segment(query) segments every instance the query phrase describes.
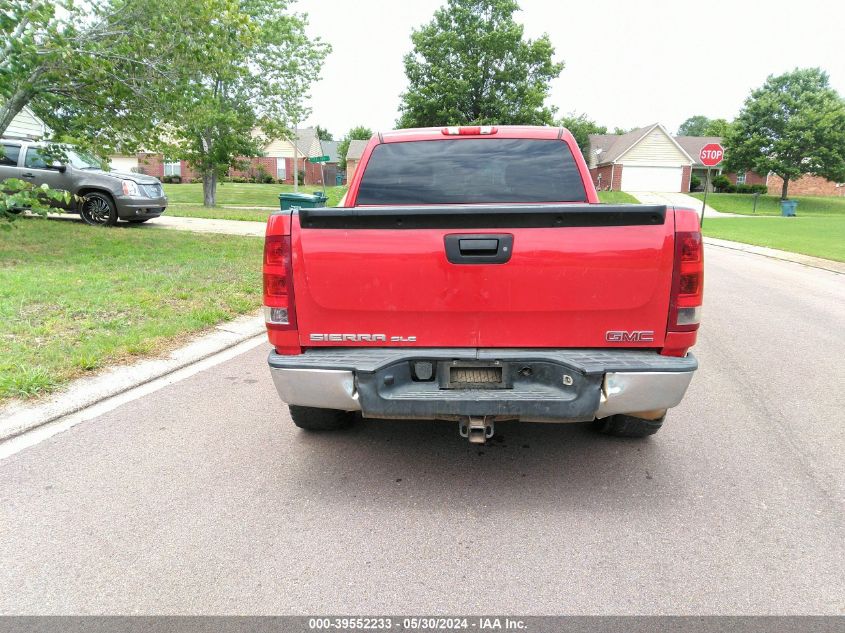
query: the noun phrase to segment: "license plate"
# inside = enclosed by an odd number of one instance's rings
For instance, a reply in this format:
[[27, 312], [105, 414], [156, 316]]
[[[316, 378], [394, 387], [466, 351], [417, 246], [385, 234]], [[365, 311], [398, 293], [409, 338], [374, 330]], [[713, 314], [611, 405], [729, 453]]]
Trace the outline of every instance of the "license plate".
[[457, 384], [464, 383], [481, 384], [502, 383], [502, 367], [452, 367], [450, 370], [450, 383]]
[[442, 363], [439, 373], [441, 377], [441, 387], [449, 389], [497, 389], [509, 387], [506, 378], [507, 374], [506, 367], [501, 363], [482, 363], [470, 361], [454, 361]]

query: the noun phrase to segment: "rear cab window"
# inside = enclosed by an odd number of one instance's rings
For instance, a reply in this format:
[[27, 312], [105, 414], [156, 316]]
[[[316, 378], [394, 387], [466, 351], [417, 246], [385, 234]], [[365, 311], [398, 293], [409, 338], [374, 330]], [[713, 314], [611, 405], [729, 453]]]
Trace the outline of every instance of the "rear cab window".
[[559, 140], [535, 139], [446, 139], [440, 140], [383, 143], [375, 147], [364, 169], [355, 205], [453, 204], [571, 202], [586, 202], [587, 196], [578, 166], [566, 142]]

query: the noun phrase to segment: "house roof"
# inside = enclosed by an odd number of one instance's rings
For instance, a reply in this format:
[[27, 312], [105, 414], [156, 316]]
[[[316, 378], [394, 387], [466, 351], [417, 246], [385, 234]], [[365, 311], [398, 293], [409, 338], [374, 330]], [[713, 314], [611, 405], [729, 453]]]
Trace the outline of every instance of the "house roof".
[[312, 127], [302, 128], [296, 130], [296, 143], [297, 149], [302, 155], [310, 157], [313, 154], [312, 149], [317, 138], [316, 128]]
[[355, 160], [360, 159], [366, 146], [369, 141], [367, 140], [360, 140], [354, 139], [350, 141], [349, 146], [346, 158]]
[[[689, 155], [690, 159], [696, 161], [692, 154], [663, 128], [658, 122], [651, 125], [634, 129], [625, 134], [619, 135], [610, 134], [596, 135], [589, 135], [590, 145], [590, 158], [595, 158], [595, 165], [603, 165], [615, 162], [656, 128], [660, 128], [678, 147], [682, 153]], [[588, 160], [589, 164], [593, 164], [593, 160]]]
[[337, 141], [321, 140], [320, 142], [322, 147], [323, 155], [328, 155], [330, 158], [328, 162], [331, 163], [335, 163], [339, 162], [339, 158], [338, 149], [339, 142]]
[[701, 149], [706, 145], [712, 143], [717, 143], [721, 144], [722, 138], [714, 136], [707, 137], [685, 136], [678, 136], [674, 139], [694, 161], [694, 167], [704, 167], [699, 158]]
[[619, 135], [612, 134], [594, 135], [589, 135], [591, 152], [595, 157], [596, 164], [612, 163], [645, 136], [649, 132], [659, 124], [656, 123], [652, 125], [635, 129], [625, 134]]

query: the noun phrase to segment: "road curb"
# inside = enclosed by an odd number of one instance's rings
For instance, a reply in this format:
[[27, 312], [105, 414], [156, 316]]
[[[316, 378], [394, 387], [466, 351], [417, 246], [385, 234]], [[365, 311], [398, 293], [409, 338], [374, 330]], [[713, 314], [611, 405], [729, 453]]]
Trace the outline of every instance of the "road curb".
[[825, 270], [839, 274], [845, 274], [845, 263], [786, 251], [714, 238], [703, 237], [704, 244], [763, 256], [784, 261], [789, 261], [811, 267]]
[[212, 332], [200, 336], [188, 344], [171, 352], [164, 358], [147, 359], [130, 365], [119, 366], [96, 375], [76, 380], [46, 401], [35, 404], [13, 403], [0, 409], [0, 443], [66, 416], [76, 413], [130, 389], [146, 384], [210, 357], [246, 341], [263, 335], [265, 330], [263, 318], [259, 315], [249, 315], [216, 326]]

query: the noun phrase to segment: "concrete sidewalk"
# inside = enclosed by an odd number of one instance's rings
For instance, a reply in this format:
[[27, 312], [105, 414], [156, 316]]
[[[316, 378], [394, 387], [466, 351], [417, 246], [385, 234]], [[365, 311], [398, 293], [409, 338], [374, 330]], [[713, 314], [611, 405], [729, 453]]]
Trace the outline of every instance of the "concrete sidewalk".
[[262, 222], [184, 217], [171, 216], [165, 215], [143, 224], [143, 228], [153, 228], [179, 230], [207, 233], [213, 233], [246, 236], [265, 237], [266, 223]]
[[140, 386], [171, 374], [247, 341], [254, 341], [256, 345], [264, 340], [265, 324], [261, 313], [242, 316], [228, 322], [221, 323], [204, 333], [185, 336], [187, 342], [183, 347], [173, 350], [164, 356], [145, 359], [128, 365], [119, 365], [107, 368], [95, 375], [78, 378], [47, 398], [33, 402], [14, 400], [0, 407], [0, 442], [79, 411]]
[[[143, 224], [133, 225], [122, 222], [116, 226], [129, 230], [166, 229], [187, 231], [203, 233], [210, 233], [260, 237], [264, 237], [266, 228], [265, 222], [168, 216], [166, 214]], [[52, 220], [75, 222], [83, 222], [77, 214], [51, 213], [47, 217]]]
[[762, 256], [783, 261], [787, 261], [840, 274], [845, 274], [845, 263], [807, 255], [760, 246], [708, 237], [703, 237], [704, 244]]

